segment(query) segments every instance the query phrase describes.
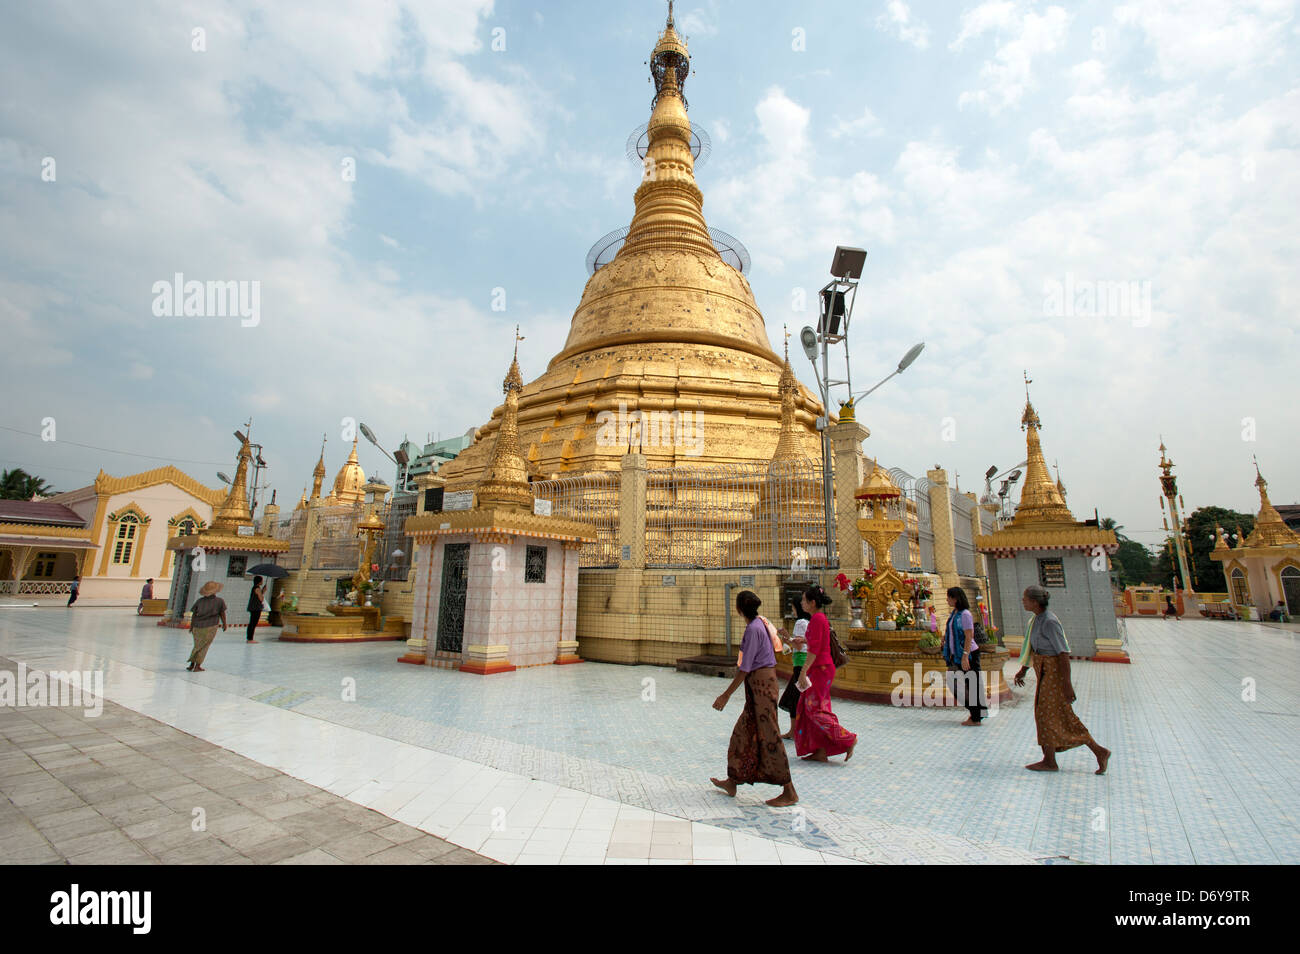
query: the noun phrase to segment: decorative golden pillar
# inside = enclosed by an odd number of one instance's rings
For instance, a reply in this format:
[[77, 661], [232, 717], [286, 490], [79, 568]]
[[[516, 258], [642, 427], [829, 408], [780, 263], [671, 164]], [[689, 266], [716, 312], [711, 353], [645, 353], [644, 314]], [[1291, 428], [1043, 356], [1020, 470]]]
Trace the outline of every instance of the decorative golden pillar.
[[646, 562], [646, 547], [647, 457], [641, 453], [630, 452], [621, 458], [618, 527], [619, 558], [609, 612], [613, 619], [605, 631], [617, 632], [627, 641], [628, 661], [636, 661], [639, 657], [640, 618], [642, 580]]
[[[959, 585], [955, 551], [955, 542], [950, 493], [946, 471], [940, 468], [927, 471], [933, 540], [933, 550], [935, 571], [940, 577], [945, 589]], [[941, 601], [936, 600], [936, 612], [940, 612]]]

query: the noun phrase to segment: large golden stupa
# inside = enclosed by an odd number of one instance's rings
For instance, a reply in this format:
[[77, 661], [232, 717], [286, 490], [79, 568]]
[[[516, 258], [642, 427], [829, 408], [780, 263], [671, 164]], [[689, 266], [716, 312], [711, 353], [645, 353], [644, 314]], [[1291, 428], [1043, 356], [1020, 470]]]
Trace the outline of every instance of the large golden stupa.
[[[763, 318], [745, 276], [721, 257], [702, 215], [703, 196], [694, 179], [692, 132], [682, 88], [689, 73], [688, 46], [675, 29], [670, 6], [667, 23], [649, 60], [655, 95], [646, 134], [645, 177], [635, 193], [635, 212], [624, 243], [615, 256], [591, 275], [574, 315], [567, 341], [542, 375], [522, 388], [518, 402], [518, 442], [531, 476], [548, 478], [615, 470], [628, 448], [628, 436], [605, 423], [640, 412], [674, 424], [659, 429], [657, 441], [632, 440], [652, 468], [702, 464], [763, 463], [773, 460], [781, 428], [782, 400], [779, 385], [784, 363], [770, 346]], [[440, 470], [449, 490], [467, 489], [483, 477], [504, 411], [499, 407], [471, 446]], [[814, 425], [821, 404], [801, 385], [795, 395], [796, 440], [808, 458], [819, 459], [819, 437]]]

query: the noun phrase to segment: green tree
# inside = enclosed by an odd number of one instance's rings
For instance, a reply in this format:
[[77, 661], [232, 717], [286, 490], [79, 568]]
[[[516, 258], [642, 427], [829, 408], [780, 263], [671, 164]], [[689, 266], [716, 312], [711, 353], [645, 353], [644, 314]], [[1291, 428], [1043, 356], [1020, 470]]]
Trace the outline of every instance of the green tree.
[[[1226, 592], [1227, 586], [1220, 561], [1211, 560], [1210, 555], [1216, 544], [1214, 537], [1216, 522], [1228, 535], [1237, 532], [1238, 527], [1244, 537], [1254, 529], [1255, 517], [1251, 514], [1238, 512], [1216, 506], [1200, 507], [1185, 519], [1185, 528], [1190, 545], [1191, 571], [1194, 577], [1193, 584], [1199, 592]], [[1172, 555], [1172, 537], [1168, 537], [1153, 566], [1150, 582], [1168, 586], [1176, 576], [1176, 562]]]
[[1142, 544], [1119, 535], [1119, 548], [1112, 558], [1112, 563], [1119, 576], [1119, 585], [1123, 587], [1148, 582], [1152, 574], [1153, 556], [1150, 550]]
[[48, 484], [44, 479], [30, 474], [20, 468], [6, 469], [0, 472], [0, 499], [21, 500], [29, 500], [34, 496], [50, 496], [56, 492]]

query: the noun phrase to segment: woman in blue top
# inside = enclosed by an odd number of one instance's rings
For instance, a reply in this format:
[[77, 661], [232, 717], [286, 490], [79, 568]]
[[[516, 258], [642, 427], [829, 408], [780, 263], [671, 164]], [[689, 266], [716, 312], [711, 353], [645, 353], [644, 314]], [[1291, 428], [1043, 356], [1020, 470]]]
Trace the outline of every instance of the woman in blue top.
[[980, 652], [975, 641], [973, 616], [967, 596], [961, 587], [952, 587], [947, 590], [949, 612], [943, 644], [943, 654], [949, 670], [952, 690], [958, 705], [966, 705], [970, 716], [960, 724], [964, 726], [978, 726], [982, 724], [983, 711], [981, 689], [981, 667]]
[[713, 707], [721, 712], [729, 699], [743, 681], [745, 688], [745, 704], [733, 730], [727, 755], [727, 775], [725, 779], [711, 778], [711, 782], [730, 796], [735, 796], [738, 785], [759, 782], [783, 786], [781, 794], [766, 801], [772, 807], [792, 806], [798, 801], [779, 729], [777, 710], [779, 686], [776, 676], [774, 642], [780, 642], [757, 612], [762, 601], [752, 591], [744, 590], [737, 595], [736, 608], [747, 622], [737, 662], [737, 673], [729, 687], [715, 700]]

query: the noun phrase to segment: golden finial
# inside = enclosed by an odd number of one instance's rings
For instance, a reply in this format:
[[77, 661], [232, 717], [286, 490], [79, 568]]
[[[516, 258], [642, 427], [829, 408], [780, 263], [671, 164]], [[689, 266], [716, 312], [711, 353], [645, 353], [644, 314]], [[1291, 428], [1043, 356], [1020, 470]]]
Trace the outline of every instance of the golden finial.
[[514, 351], [514, 358], [517, 359], [518, 343], [526, 338], [526, 336], [519, 335], [520, 327], [517, 323], [516, 327]]
[[788, 324], [783, 324], [785, 358], [788, 363], [788, 344], [791, 336], [788, 330]]
[[673, 12], [674, 0], [668, 0], [668, 7], [667, 28], [674, 28], [674, 17]]

